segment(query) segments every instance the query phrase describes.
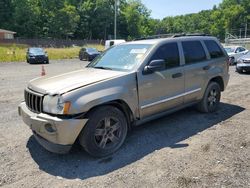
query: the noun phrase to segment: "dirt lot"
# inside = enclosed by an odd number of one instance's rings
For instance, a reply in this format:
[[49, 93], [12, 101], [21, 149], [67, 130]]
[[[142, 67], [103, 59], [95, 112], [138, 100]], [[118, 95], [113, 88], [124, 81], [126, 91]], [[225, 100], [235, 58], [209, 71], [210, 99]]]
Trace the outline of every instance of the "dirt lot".
[[[192, 108], [187, 109], [166, 117], [133, 129], [129, 134], [125, 143], [121, 149], [111, 157], [103, 159], [94, 159], [81, 150], [80, 146], [75, 146], [68, 155], [57, 155], [48, 152], [38, 145], [29, 129], [17, 114], [17, 106], [23, 99], [23, 90], [29, 80], [40, 75], [42, 65], [29, 65], [25, 63], [0, 63], [0, 70], [0, 186], [7, 187], [113, 187], [220, 187], [250, 187], [250, 74], [244, 74], [240, 75], [234, 72], [234, 66], [230, 70], [231, 78], [227, 89], [222, 95], [222, 102], [218, 112], [211, 114], [202, 114], [197, 112]], [[47, 74], [52, 75], [81, 68], [85, 64], [76, 60], [55, 61], [45, 67]]]

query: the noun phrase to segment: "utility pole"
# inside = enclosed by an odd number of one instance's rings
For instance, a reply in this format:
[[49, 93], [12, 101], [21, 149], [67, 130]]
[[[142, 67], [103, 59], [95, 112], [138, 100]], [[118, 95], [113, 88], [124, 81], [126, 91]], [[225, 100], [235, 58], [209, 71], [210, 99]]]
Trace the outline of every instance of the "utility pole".
[[245, 38], [247, 38], [247, 23], [246, 21], [245, 28]]
[[115, 11], [114, 24], [114, 39], [118, 38], [117, 37], [117, 0], [115, 0]]

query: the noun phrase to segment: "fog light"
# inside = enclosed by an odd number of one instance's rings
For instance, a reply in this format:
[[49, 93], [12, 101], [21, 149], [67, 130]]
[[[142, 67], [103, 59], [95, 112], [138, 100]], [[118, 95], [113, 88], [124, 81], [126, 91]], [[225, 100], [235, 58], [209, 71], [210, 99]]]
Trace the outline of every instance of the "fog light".
[[44, 126], [46, 130], [50, 133], [55, 133], [56, 131], [55, 127], [51, 124], [47, 123], [49, 124], [45, 124], [45, 126]]

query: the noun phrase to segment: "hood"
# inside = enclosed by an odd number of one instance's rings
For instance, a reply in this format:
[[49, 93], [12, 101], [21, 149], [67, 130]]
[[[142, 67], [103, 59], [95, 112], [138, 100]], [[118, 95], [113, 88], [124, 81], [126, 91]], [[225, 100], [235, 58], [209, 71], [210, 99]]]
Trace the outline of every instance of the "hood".
[[241, 59], [246, 61], [250, 61], [250, 54], [249, 53], [245, 55], [240, 58]]
[[228, 56], [232, 56], [236, 54], [234, 52], [230, 52], [229, 51]]
[[32, 90], [40, 93], [53, 95], [56, 94], [61, 94], [75, 89], [102, 81], [116, 77], [126, 74], [125, 72], [116, 71], [110, 70], [106, 70], [90, 68], [84, 68], [84, 69], [67, 73], [56, 76], [50, 77], [46, 76], [37, 78], [30, 81], [28, 85], [28, 88]]
[[250, 62], [250, 57], [246, 57], [248, 58], [240, 58], [240, 60], [242, 60], [244, 62]]
[[45, 53], [29, 53], [29, 56], [45, 56]]

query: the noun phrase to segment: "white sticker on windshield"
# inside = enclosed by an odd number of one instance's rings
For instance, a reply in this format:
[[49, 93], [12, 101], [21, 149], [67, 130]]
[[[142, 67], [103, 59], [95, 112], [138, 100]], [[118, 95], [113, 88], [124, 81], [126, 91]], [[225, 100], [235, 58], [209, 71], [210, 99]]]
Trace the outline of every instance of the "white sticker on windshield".
[[141, 49], [133, 49], [129, 52], [132, 54], [142, 54], [146, 53], [147, 49], [145, 48]]

